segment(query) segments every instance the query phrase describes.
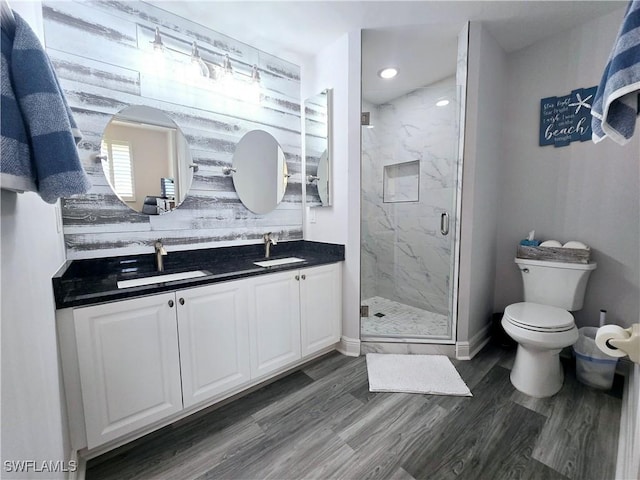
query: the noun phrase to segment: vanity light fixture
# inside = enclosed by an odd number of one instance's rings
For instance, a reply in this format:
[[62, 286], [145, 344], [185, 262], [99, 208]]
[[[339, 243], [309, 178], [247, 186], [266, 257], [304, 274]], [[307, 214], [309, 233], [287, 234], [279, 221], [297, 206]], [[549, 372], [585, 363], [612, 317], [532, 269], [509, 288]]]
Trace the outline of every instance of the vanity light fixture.
[[[180, 47], [173, 48], [164, 43], [159, 27], [155, 27], [153, 40], [148, 42], [152, 45], [153, 56], [148, 59], [148, 68], [155, 76], [176, 77], [189, 83], [195, 83], [200, 87], [209, 88], [256, 105], [260, 104], [262, 99], [261, 84], [261, 76], [257, 63], [246, 70], [235, 70], [229, 54], [222, 54], [205, 50], [206, 56], [222, 56], [221, 62], [203, 58], [196, 41], [192, 41], [190, 52]], [[169, 36], [170, 40], [178, 45], [183, 42], [179, 39]]]
[[437, 100], [436, 105], [438, 107], [442, 107], [447, 105], [450, 103], [448, 99], [442, 99], [438, 101]]
[[389, 79], [393, 78], [398, 74], [398, 70], [396, 68], [392, 67], [388, 67], [383, 69], [378, 72], [378, 76], [379, 76], [384, 79]]

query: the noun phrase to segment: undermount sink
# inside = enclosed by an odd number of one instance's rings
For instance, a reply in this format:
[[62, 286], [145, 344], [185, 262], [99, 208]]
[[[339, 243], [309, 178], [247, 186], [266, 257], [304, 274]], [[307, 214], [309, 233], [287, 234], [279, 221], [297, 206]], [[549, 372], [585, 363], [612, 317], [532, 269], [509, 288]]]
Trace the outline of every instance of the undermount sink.
[[263, 267], [268, 267], [284, 265], [292, 263], [304, 262], [306, 260], [301, 258], [295, 257], [288, 257], [284, 258], [269, 260], [254, 262], [254, 264]]
[[125, 288], [148, 285], [179, 280], [191, 279], [210, 275], [210, 273], [206, 271], [191, 271], [187, 272], [183, 272], [171, 274], [163, 274], [154, 276], [135, 279], [118, 281], [116, 286], [119, 288]]

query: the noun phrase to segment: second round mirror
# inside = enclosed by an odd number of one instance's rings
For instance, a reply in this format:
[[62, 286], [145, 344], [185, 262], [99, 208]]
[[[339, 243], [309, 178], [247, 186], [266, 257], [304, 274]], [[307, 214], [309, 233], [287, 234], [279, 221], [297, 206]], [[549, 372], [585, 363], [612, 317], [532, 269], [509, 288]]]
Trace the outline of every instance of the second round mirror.
[[237, 145], [233, 158], [233, 179], [234, 187], [242, 203], [251, 211], [257, 214], [265, 214], [274, 210], [281, 201], [285, 192], [289, 175], [283, 150], [273, 136], [263, 130], [253, 130], [244, 135]]

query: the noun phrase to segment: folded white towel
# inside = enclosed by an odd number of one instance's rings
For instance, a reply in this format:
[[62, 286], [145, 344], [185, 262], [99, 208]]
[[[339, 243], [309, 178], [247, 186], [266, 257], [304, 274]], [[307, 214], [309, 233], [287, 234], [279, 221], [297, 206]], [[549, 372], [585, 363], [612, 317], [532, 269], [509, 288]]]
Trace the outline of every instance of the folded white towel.
[[546, 240], [539, 245], [542, 247], [561, 247], [562, 245], [559, 241], [555, 240]]
[[584, 249], [588, 249], [589, 247], [585, 244], [583, 242], [577, 241], [568, 241], [562, 246], [565, 248]]

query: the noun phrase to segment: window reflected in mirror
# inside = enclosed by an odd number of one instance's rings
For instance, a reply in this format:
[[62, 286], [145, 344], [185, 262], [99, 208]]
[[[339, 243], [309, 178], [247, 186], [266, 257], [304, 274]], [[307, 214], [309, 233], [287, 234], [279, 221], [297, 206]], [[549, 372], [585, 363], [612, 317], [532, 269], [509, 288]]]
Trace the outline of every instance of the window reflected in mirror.
[[109, 182], [124, 202], [135, 202], [133, 171], [131, 152], [131, 146], [129, 142], [104, 139], [101, 145], [101, 154], [105, 162], [103, 166]]

